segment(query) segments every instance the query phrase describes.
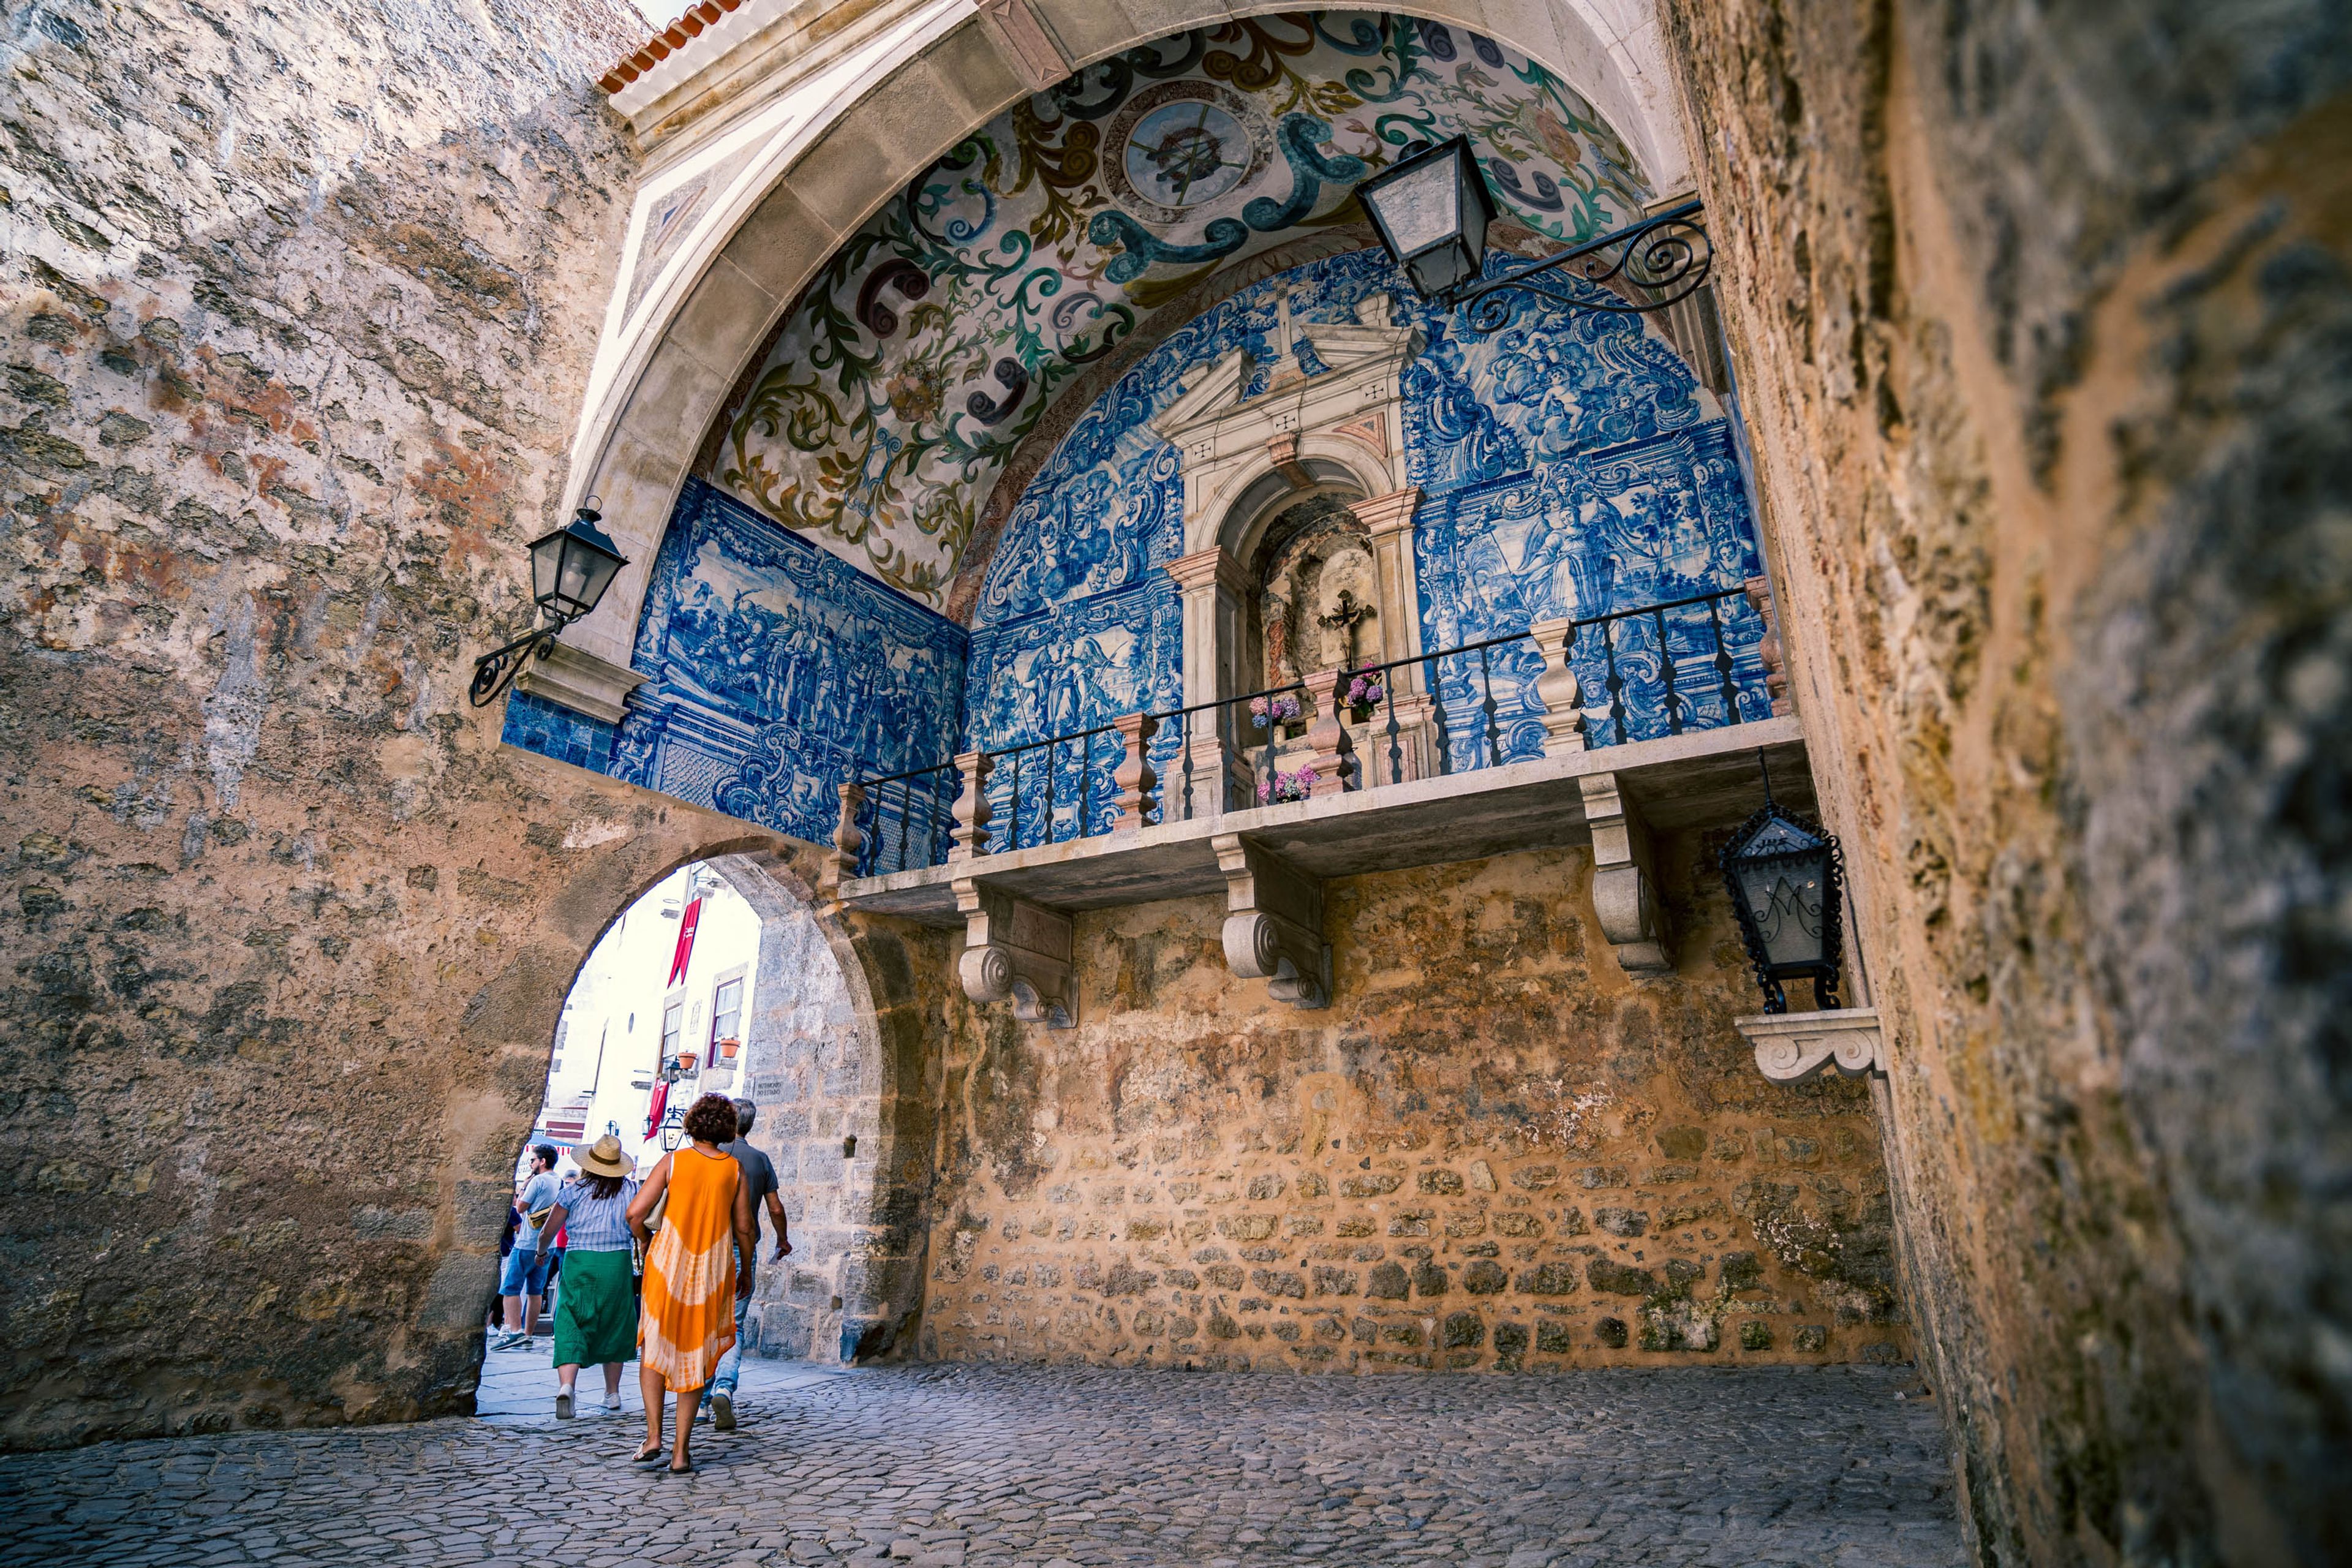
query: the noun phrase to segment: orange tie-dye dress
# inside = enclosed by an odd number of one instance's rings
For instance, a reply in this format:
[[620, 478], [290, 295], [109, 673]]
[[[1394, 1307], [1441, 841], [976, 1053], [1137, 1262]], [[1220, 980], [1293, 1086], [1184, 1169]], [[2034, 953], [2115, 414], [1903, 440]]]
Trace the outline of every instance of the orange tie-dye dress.
[[672, 1393], [703, 1387], [734, 1342], [735, 1247], [732, 1215], [741, 1166], [730, 1155], [707, 1154], [688, 1142], [673, 1152], [662, 1224], [646, 1258], [638, 1343], [641, 1364], [659, 1373]]

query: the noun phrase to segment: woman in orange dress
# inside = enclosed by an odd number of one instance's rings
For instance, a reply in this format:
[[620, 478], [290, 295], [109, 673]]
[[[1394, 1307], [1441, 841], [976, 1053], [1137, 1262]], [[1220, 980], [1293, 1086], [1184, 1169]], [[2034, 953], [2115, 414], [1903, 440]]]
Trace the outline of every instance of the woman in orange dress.
[[[661, 1458], [665, 1389], [677, 1394], [676, 1436], [668, 1468], [672, 1474], [691, 1474], [689, 1439], [701, 1391], [734, 1340], [734, 1298], [750, 1290], [753, 1276], [736, 1268], [737, 1247], [750, 1258], [757, 1247], [752, 1204], [738, 1162], [719, 1146], [736, 1136], [737, 1114], [730, 1100], [707, 1093], [688, 1110], [682, 1128], [691, 1142], [659, 1160], [628, 1207], [631, 1229], [646, 1247], [638, 1338], [641, 1391], [646, 1416], [646, 1440], [634, 1462], [647, 1463]], [[666, 1197], [659, 1231], [649, 1231], [648, 1220]]]

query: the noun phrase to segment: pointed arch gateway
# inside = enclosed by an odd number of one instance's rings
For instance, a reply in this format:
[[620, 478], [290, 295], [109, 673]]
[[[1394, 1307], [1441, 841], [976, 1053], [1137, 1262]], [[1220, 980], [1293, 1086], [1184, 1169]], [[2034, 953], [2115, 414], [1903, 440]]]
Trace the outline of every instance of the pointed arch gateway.
[[[611, 723], [644, 672], [634, 666], [635, 638], [659, 544], [712, 425], [794, 300], [862, 226], [972, 129], [1073, 72], [1191, 29], [1283, 12], [1279, 3], [1160, 6], [1141, 22], [1087, 0], [904, 1], [877, 7], [835, 37], [778, 48], [761, 41], [755, 5], [672, 34], [619, 65], [602, 83], [656, 155], [632, 213], [621, 273], [586, 387], [565, 505], [595, 494], [630, 563], [595, 615], [566, 630], [562, 653], [534, 669], [527, 685], [543, 699]], [[1494, 40], [1570, 84], [1624, 142], [1627, 158], [1650, 190], [1680, 190], [1688, 179], [1684, 131], [1666, 72], [1664, 37], [1651, 0], [1480, 0], [1386, 6], [1385, 12]], [[986, 388], [998, 415], [1013, 387], [1000, 377]], [[886, 291], [875, 303], [897, 310], [903, 292]]]

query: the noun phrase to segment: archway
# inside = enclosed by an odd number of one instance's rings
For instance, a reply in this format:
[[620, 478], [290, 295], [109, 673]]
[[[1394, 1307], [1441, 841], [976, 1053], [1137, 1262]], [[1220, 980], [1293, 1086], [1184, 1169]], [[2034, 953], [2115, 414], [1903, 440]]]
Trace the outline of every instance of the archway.
[[[929, 1115], [916, 1058], [885, 1050], [885, 1035], [908, 1035], [903, 1011], [921, 1005], [905, 942], [926, 939], [832, 915], [815, 903], [806, 877], [814, 849], [789, 845], [689, 859], [670, 868], [614, 912], [583, 961], [561, 1005], [539, 1110], [515, 1161], [518, 1185], [530, 1173], [534, 1151], [553, 1147], [559, 1181], [577, 1173], [576, 1152], [604, 1134], [616, 1135], [639, 1177], [678, 1144], [684, 1109], [701, 1094], [718, 1093], [755, 1107], [748, 1141], [774, 1164], [793, 1251], [774, 1261], [775, 1226], [762, 1215], [761, 1261], [742, 1340], [748, 1355], [834, 1366], [886, 1354], [910, 1334], [919, 1299], [924, 1203], [929, 1189]], [[492, 1416], [542, 1412], [553, 1392], [545, 1363], [560, 1275], [532, 1337], [501, 1350], [502, 1299], [494, 1304], [478, 1410]], [[635, 1411], [635, 1379], [624, 1379], [625, 1409]], [[582, 1413], [591, 1408], [589, 1379], [582, 1383]], [[502, 1259], [500, 1291], [515, 1282]]]
[[[928, 26], [914, 18], [844, 51], [804, 101], [730, 108], [728, 136], [678, 155], [641, 195], [625, 270], [591, 379], [574, 451], [571, 499], [599, 494], [609, 523], [633, 561], [596, 614], [566, 633], [572, 668], [558, 678], [567, 690], [614, 706], [629, 688], [631, 647], [656, 548], [709, 428], [795, 299], [865, 222], [971, 129], [1073, 71], [1186, 30], [1280, 11], [1267, 3], [1159, 11], [1143, 26], [1068, 0], [1022, 0]], [[1605, 16], [1587, 0], [1502, 0], [1473, 8], [1411, 4], [1386, 9], [1494, 39], [1570, 82], [1628, 142], [1629, 159], [1653, 191], [1683, 190], [1688, 178], [1684, 131], [1664, 73], [1664, 40], [1649, 5]], [[643, 132], [693, 144], [692, 51], [664, 48], [623, 65], [604, 84]]]

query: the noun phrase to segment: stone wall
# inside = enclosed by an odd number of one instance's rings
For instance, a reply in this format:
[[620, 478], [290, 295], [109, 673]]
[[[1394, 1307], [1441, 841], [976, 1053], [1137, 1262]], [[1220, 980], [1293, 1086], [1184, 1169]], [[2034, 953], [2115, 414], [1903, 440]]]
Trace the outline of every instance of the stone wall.
[[2352, 12], [2320, 2], [2072, 7], [1903, 0], [1849, 6], [1673, 2], [1674, 26], [1730, 331], [1767, 504], [1766, 526], [1818, 783], [1846, 847], [1891, 1037], [1894, 1169], [1916, 1285], [1908, 1294], [1957, 1446], [1969, 1521], [1987, 1562], [2321, 1562], [2343, 1555], [2342, 1477], [2352, 1472], [2352, 1240], [2343, 1200], [2352, 912], [2345, 758], [2352, 755], [2352, 466], [2343, 437], [2352, 396]]
[[618, 5], [383, 7], [323, 3], [299, 7], [12, 5], [0, 47], [0, 541], [8, 566], [0, 594], [0, 872], [8, 888], [0, 936], [0, 1229], [7, 1259], [0, 1442], [40, 1445], [110, 1434], [386, 1418], [464, 1408], [472, 1386], [507, 1176], [534, 1110], [564, 986], [598, 932], [627, 900], [688, 856], [746, 842], [748, 828], [496, 746], [499, 717], [463, 703], [468, 658], [520, 625], [527, 604], [522, 543], [553, 521], [565, 447], [616, 252], [635, 155], [588, 81], [636, 27]]
[[921, 1350], [944, 1358], [1289, 1370], [1527, 1369], [1595, 1363], [1896, 1361], [1909, 1354], [1895, 1289], [1887, 1196], [1867, 1089], [1838, 1079], [1786, 1089], [1765, 1083], [1728, 1018], [1756, 1003], [1720, 889], [1691, 880], [1696, 845], [1666, 845], [1688, 931], [1678, 974], [1637, 982], [1620, 970], [1591, 914], [1588, 855], [1554, 850], [1335, 882], [1326, 890], [1337, 993], [1328, 1011], [1296, 1012], [1231, 974], [1220, 950], [1221, 900], [1187, 900], [1080, 915], [1077, 1026], [1063, 1033], [956, 1002], [950, 1015]]
[[763, 1218], [762, 1259], [746, 1338], [762, 1354], [831, 1362], [882, 1353], [898, 1345], [903, 1321], [917, 1309], [939, 1080], [933, 1051], [951, 957], [947, 935], [884, 921], [859, 921], [852, 927], [817, 914], [802, 889], [780, 879], [765, 862], [731, 857], [715, 866], [763, 917], [740, 1082], [719, 1091], [751, 1097], [761, 1108], [751, 1140], [774, 1163], [793, 1250], [781, 1265], [772, 1263], [773, 1223]]

